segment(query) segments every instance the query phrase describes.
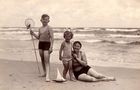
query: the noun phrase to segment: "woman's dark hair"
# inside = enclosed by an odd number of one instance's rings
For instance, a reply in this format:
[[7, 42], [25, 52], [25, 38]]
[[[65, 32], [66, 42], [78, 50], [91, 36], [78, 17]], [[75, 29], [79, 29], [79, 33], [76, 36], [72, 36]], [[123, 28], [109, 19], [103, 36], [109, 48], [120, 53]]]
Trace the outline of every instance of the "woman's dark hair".
[[81, 49], [82, 45], [80, 41], [75, 41], [73, 44], [73, 46], [77, 44], [77, 42], [80, 46]]

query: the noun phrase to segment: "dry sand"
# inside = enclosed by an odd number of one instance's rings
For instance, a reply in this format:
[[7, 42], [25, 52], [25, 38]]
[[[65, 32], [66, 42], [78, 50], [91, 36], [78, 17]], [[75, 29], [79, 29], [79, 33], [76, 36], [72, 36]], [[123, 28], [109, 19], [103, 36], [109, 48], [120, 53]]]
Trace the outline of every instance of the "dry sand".
[[[90, 89], [95, 90], [139, 90], [140, 88], [140, 84], [139, 86], [140, 80], [140, 69], [133, 69], [109, 67], [93, 67], [97, 71], [109, 76], [113, 76], [116, 77], [117, 80], [116, 81], [104, 82], [83, 82], [79, 81], [73, 82], [74, 81], [69, 81], [62, 83], [57, 83], [52, 81], [50, 82], [45, 82], [45, 78], [39, 77], [39, 73], [37, 69], [37, 66], [35, 62], [27, 61], [14, 61], [4, 60], [0, 60], [0, 90], [92, 90]], [[56, 67], [57, 69], [57, 66], [62, 74], [62, 65], [58, 63], [51, 63], [51, 79], [55, 79], [56, 77]]]

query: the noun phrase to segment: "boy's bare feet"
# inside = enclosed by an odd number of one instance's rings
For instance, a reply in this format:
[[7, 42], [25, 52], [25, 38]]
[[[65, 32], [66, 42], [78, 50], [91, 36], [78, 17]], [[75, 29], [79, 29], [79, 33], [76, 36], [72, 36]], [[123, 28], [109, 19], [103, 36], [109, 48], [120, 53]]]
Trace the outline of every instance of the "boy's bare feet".
[[50, 82], [50, 79], [46, 78], [46, 82]]

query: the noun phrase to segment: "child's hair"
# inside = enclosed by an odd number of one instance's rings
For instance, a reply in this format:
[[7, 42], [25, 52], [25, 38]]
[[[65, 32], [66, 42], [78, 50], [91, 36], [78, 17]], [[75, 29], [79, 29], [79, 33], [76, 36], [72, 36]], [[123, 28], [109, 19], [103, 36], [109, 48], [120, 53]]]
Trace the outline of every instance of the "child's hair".
[[68, 35], [72, 36], [71, 37], [72, 40], [73, 36], [73, 33], [70, 31], [65, 31], [63, 36], [64, 38]]
[[80, 46], [81, 49], [82, 45], [80, 41], [75, 41], [73, 44], [73, 46], [77, 44], [77, 42]]
[[43, 19], [46, 17], [49, 17], [50, 19], [50, 16], [46, 14], [44, 14], [40, 17]]

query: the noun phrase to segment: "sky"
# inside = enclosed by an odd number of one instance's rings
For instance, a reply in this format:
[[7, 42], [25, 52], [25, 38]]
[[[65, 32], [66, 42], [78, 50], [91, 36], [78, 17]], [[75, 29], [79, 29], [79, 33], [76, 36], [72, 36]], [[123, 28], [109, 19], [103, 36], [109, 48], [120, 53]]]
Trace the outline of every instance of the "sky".
[[140, 27], [140, 0], [0, 0], [0, 27], [21, 27], [25, 26], [24, 22], [26, 18], [31, 18], [35, 21], [35, 26], [41, 26], [40, 18], [42, 14], [47, 13], [50, 17], [50, 21], [49, 25], [56, 27]]

